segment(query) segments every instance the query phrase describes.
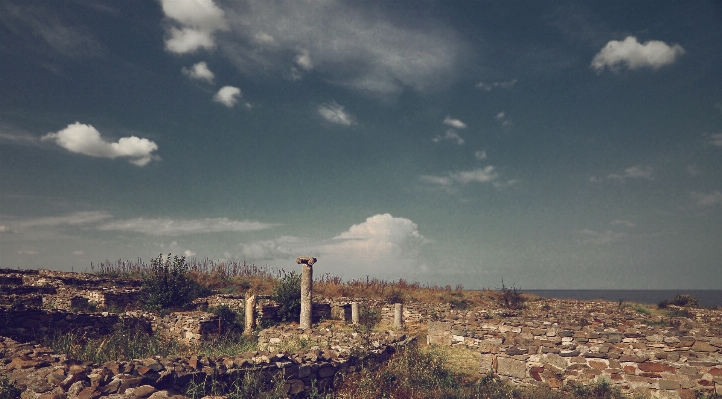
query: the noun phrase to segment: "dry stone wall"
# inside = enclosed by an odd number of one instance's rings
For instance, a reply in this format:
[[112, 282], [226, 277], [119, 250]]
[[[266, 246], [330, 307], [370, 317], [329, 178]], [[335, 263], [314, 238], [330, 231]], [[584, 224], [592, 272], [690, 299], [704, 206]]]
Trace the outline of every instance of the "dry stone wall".
[[197, 385], [212, 380], [230, 385], [235, 381], [242, 380], [245, 374], [261, 372], [270, 377], [282, 378], [286, 395], [290, 398], [307, 398], [313, 389], [324, 391], [332, 388], [336, 374], [340, 372], [346, 374], [359, 371], [364, 364], [384, 362], [401, 346], [408, 344], [413, 341], [402, 336], [390, 336], [362, 352], [353, 352], [326, 347], [298, 351], [292, 354], [262, 351], [215, 358], [195, 356], [184, 358], [169, 358], [157, 357], [99, 364], [75, 361], [39, 345], [20, 343], [6, 337], [0, 337], [0, 370], [24, 390], [21, 398], [96, 398], [114, 395], [118, 398], [133, 398], [142, 397], [187, 399], [183, 394], [191, 382]]
[[450, 311], [442, 315], [441, 320], [428, 323], [428, 344], [463, 345], [478, 350], [481, 355], [480, 373], [493, 372], [518, 383], [529, 384], [542, 381], [555, 388], [573, 382], [586, 383], [605, 380], [621, 387], [624, 392], [668, 398], [694, 398], [696, 392], [722, 393], [722, 314], [720, 310], [671, 308], [670, 314], [685, 315], [690, 317], [655, 317], [607, 301], [546, 301], [537, 303], [517, 317], [504, 318], [482, 311]]

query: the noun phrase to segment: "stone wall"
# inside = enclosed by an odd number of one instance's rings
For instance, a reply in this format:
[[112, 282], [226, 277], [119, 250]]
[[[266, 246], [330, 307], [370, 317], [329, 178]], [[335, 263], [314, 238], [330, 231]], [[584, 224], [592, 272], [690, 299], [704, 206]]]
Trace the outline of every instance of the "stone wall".
[[43, 335], [56, 331], [60, 332], [71, 331], [87, 331], [99, 334], [109, 334], [118, 323], [128, 326], [139, 326], [149, 332], [151, 325], [149, 320], [133, 316], [105, 313], [93, 313], [71, 312], [63, 310], [48, 310], [35, 308], [15, 309], [0, 307], [0, 333], [7, 336], [20, 337], [27, 339], [39, 334]]
[[671, 309], [670, 314], [690, 316], [661, 318], [643, 314], [629, 308], [620, 308], [618, 304], [601, 301], [556, 301], [533, 305], [538, 309], [528, 310], [523, 316], [508, 318], [490, 317], [489, 313], [480, 311], [450, 311], [443, 315], [441, 321], [429, 322], [427, 342], [431, 344], [464, 345], [479, 351], [481, 355], [480, 373], [492, 372], [521, 384], [529, 384], [540, 381], [555, 387], [574, 382], [586, 383], [604, 380], [617, 385], [625, 392], [668, 398], [693, 398], [696, 391], [722, 394], [722, 313], [718, 310], [696, 309]]
[[157, 357], [118, 362], [107, 362], [102, 365], [68, 360], [64, 355], [58, 355], [40, 345], [22, 344], [5, 337], [0, 337], [0, 370], [24, 390], [21, 398], [36, 398], [43, 394], [49, 397], [94, 398], [116, 394], [126, 397], [148, 397], [158, 392], [157, 397], [166, 397], [185, 392], [189, 383], [200, 384], [213, 380], [231, 385], [235, 381], [242, 380], [244, 374], [251, 372], [261, 372], [270, 377], [283, 378], [284, 390], [289, 398], [307, 398], [314, 388], [322, 392], [332, 389], [336, 374], [340, 372], [346, 374], [359, 371], [364, 364], [385, 362], [401, 346], [409, 344], [412, 339], [391, 338], [357, 355], [343, 350], [330, 348], [304, 350], [291, 354], [268, 352], [256, 352], [216, 358], [193, 356], [186, 358], [167, 358]]

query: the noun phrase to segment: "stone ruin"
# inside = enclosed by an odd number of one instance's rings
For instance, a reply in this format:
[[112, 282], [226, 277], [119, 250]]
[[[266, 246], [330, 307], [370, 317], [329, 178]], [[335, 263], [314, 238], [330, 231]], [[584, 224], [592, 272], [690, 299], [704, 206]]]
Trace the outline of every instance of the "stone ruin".
[[[23, 398], [95, 398], [104, 396], [165, 398], [189, 381], [199, 381], [213, 373], [231, 381], [247, 372], [260, 369], [283, 375], [288, 396], [294, 398], [307, 397], [314, 383], [319, 388], [330, 387], [336, 372], [356, 372], [364, 361], [384, 361], [399, 347], [414, 341], [396, 329], [363, 337], [323, 328], [305, 329], [281, 325], [261, 330], [258, 336], [259, 352], [224, 358], [195, 357], [167, 359], [155, 357], [100, 365], [74, 361], [28, 341], [35, 335], [66, 331], [91, 331], [98, 334], [109, 333], [117, 324], [134, 325], [150, 332], [180, 339], [190, 343], [201, 341], [223, 333], [219, 318], [206, 310], [210, 307], [225, 305], [238, 312], [252, 311], [254, 324], [261, 326], [272, 325], [278, 306], [267, 297], [256, 295], [250, 309], [245, 296], [216, 294], [196, 301], [194, 310], [160, 316], [135, 310], [139, 289], [138, 285], [91, 275], [40, 270], [0, 270], [0, 331], [0, 372], [22, 383], [25, 390]], [[317, 299], [311, 305], [311, 320], [333, 319], [353, 323], [359, 306], [379, 309], [382, 323], [392, 327], [396, 322], [428, 326], [427, 343], [434, 345], [464, 346], [478, 353], [480, 375], [492, 373], [521, 385], [547, 384], [555, 389], [565, 384], [605, 381], [620, 387], [623, 392], [658, 398], [694, 398], [697, 392], [722, 394], [722, 311], [710, 309], [671, 309], [679, 316], [662, 319], [605, 301], [542, 300], [529, 303], [523, 313], [494, 309], [455, 310], [450, 304], [405, 303], [401, 309], [394, 304], [360, 298]], [[364, 348], [369, 359], [359, 359], [354, 348]], [[297, 350], [289, 354], [283, 350], [295, 345]]]

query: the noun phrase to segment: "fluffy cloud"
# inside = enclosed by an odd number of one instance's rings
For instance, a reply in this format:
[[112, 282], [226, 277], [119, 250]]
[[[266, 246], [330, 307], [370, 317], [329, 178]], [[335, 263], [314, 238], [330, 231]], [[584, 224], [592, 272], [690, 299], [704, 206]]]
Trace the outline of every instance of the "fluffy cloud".
[[691, 193], [692, 197], [696, 202], [698, 206], [706, 207], [718, 205], [722, 205], [722, 193], [718, 190], [708, 193], [703, 193], [693, 192]]
[[595, 56], [591, 64], [592, 68], [601, 73], [606, 66], [613, 71], [619, 71], [620, 65], [624, 65], [631, 70], [647, 67], [657, 69], [663, 66], [675, 62], [677, 58], [686, 52], [680, 45], [676, 44], [671, 46], [661, 41], [652, 40], [640, 45], [636, 37], [629, 36], [622, 41], [613, 40], [607, 43], [603, 49]]
[[212, 233], [225, 232], [246, 232], [267, 229], [276, 225], [252, 221], [237, 221], [226, 218], [213, 218], [182, 220], [176, 220], [168, 218], [135, 218], [133, 219], [111, 221], [98, 226], [98, 230], [111, 231], [129, 231], [158, 236], [174, 236], [186, 234]]
[[193, 52], [201, 48], [210, 49], [216, 46], [213, 34], [216, 30], [224, 30], [228, 29], [223, 10], [216, 6], [212, 0], [161, 0], [163, 12], [168, 19], [180, 25], [180, 29], [172, 25], [168, 30], [169, 36], [166, 40], [166, 50], [179, 54]]
[[100, 134], [93, 126], [82, 124], [76, 122], [57, 132], [48, 134], [42, 137], [42, 141], [53, 141], [58, 145], [72, 152], [95, 157], [108, 158], [126, 157], [131, 158], [130, 162], [138, 166], [145, 166], [155, 158], [152, 153], [159, 148], [154, 142], [146, 139], [133, 136], [121, 138], [118, 142], [112, 143], [108, 142], [101, 138]]
[[19, 227], [42, 227], [64, 225], [84, 225], [97, 223], [112, 217], [109, 213], [102, 211], [87, 211], [83, 212], [76, 212], [63, 216], [44, 217], [25, 220], [18, 223]]
[[355, 119], [353, 116], [345, 111], [345, 107], [340, 105], [335, 102], [331, 102], [331, 103], [320, 105], [317, 110], [320, 115], [327, 121], [331, 123], [349, 126], [353, 124]]
[[487, 159], [487, 155], [485, 151], [483, 150], [481, 151], [477, 151], [474, 153], [474, 157], [478, 160], [483, 160]]
[[202, 80], [212, 83], [215, 76], [213, 72], [208, 69], [206, 62], [200, 62], [195, 64], [189, 69], [184, 67], [182, 70], [183, 74], [193, 79]]
[[321, 249], [322, 253], [368, 263], [376, 262], [409, 256], [419, 245], [429, 242], [418, 231], [418, 226], [409, 219], [393, 217], [389, 214], [379, 214], [367, 218], [365, 222], [354, 225], [347, 231], [333, 238], [334, 243], [325, 246]]
[[231, 33], [218, 42], [225, 54], [243, 72], [249, 74], [275, 72], [286, 75], [291, 69], [291, 78], [301, 78], [297, 68], [307, 70], [311, 68], [325, 80], [337, 85], [380, 96], [397, 95], [406, 87], [418, 90], [443, 86], [450, 82], [461, 57], [467, 52], [462, 40], [449, 28], [428, 18], [418, 18], [413, 28], [405, 23], [396, 23], [396, 11], [390, 7], [385, 11], [383, 3], [378, 7], [360, 7], [354, 3], [331, 1], [280, 1], [251, 0], [241, 3], [229, 3], [225, 11]]
[[517, 79], [512, 79], [514, 80], [503, 82], [494, 82], [490, 83], [480, 82], [475, 86], [486, 91], [490, 91], [495, 88], [501, 88], [506, 89], [511, 88], [517, 83]]
[[468, 126], [463, 122], [457, 119], [451, 118], [447, 116], [444, 120], [443, 123], [454, 128], [460, 129], [464, 129]]
[[241, 91], [239, 88], [231, 86], [224, 86], [214, 95], [213, 100], [222, 104], [230, 108], [237, 104], [238, 100], [242, 95]]
[[716, 134], [712, 134], [708, 135], [708, 144], [718, 147], [722, 147], [722, 133], [718, 133]]
[[450, 140], [455, 141], [458, 145], [462, 145], [465, 141], [464, 140], [457, 132], [452, 129], [448, 129], [450, 130], [447, 130], [444, 136], [438, 136], [432, 139], [433, 142], [439, 142], [442, 140]]
[[611, 174], [606, 177], [609, 179], [623, 181], [627, 179], [634, 178], [641, 178], [651, 180], [653, 180], [653, 170], [651, 167], [647, 167], [643, 168], [638, 166], [634, 166], [625, 170], [623, 174]]

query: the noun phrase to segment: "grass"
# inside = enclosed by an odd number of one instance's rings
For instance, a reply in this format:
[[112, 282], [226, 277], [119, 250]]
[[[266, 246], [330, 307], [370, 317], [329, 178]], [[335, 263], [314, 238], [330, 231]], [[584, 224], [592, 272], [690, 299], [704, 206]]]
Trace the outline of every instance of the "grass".
[[46, 338], [44, 344], [52, 349], [57, 353], [64, 353], [70, 358], [83, 361], [89, 361], [100, 364], [110, 361], [123, 361], [149, 357], [157, 355], [165, 357], [198, 355], [215, 357], [222, 356], [229, 356], [257, 350], [257, 337], [243, 335], [239, 332], [230, 332], [210, 340], [205, 340], [195, 345], [191, 345], [175, 340], [164, 339], [149, 333], [139, 328], [119, 328], [107, 336], [95, 336], [88, 333], [79, 331], [53, 335]]

